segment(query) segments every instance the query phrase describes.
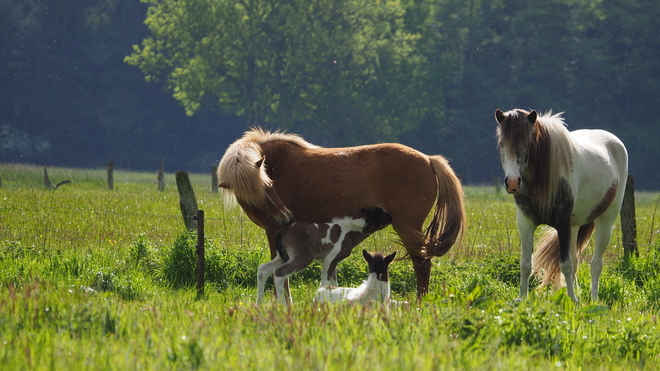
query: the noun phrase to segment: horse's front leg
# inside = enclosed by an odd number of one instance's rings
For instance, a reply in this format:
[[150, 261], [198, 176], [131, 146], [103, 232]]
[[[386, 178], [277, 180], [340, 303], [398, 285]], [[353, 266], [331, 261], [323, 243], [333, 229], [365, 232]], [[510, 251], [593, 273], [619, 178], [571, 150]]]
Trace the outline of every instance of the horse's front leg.
[[537, 225], [530, 219], [523, 215], [522, 211], [518, 210], [517, 213], [517, 222], [521, 245], [520, 276], [520, 282], [519, 299], [524, 299], [528, 296], [529, 282], [532, 270], [532, 259], [533, 247], [534, 233], [537, 227]]

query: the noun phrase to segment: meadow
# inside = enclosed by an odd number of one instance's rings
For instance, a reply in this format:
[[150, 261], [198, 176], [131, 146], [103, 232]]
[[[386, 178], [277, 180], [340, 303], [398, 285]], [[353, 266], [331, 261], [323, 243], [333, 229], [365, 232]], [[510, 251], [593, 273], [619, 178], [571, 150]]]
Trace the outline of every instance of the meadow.
[[[195, 290], [196, 234], [185, 231], [173, 174], [166, 174], [166, 190], [158, 192], [156, 174], [114, 170], [115, 190], [108, 190], [105, 169], [48, 168], [53, 183], [69, 178], [72, 182], [52, 191], [43, 185], [43, 167], [0, 163], [0, 370], [187, 370], [191, 369], [246, 370], [295, 369], [324, 370], [575, 369], [587, 370], [660, 369], [660, 329], [657, 316], [660, 305], [660, 215], [656, 215], [660, 198], [657, 193], [637, 192], [636, 197], [639, 258], [623, 259], [620, 230], [617, 222], [601, 279], [599, 302], [589, 302], [589, 246], [578, 274], [581, 303], [575, 306], [561, 289], [532, 289], [528, 300], [518, 301], [519, 248], [513, 199], [489, 186], [465, 186], [468, 229], [461, 243], [443, 257], [434, 259], [430, 292], [419, 304], [415, 299], [415, 282], [410, 261], [403, 259], [392, 264], [390, 278], [394, 299], [403, 303], [386, 310], [378, 305], [319, 305], [311, 302], [320, 277], [318, 264], [294, 275], [290, 282], [294, 305], [288, 309], [272, 302], [256, 307], [256, 272], [258, 265], [270, 260], [264, 233], [237, 208], [224, 204], [220, 195], [212, 192], [209, 174], [190, 174], [198, 204], [206, 216], [206, 294], [198, 298]], [[339, 266], [339, 282], [345, 286], [358, 286], [368, 271], [356, 252]], [[373, 251], [405, 253], [390, 228], [375, 234], [358, 247]]]

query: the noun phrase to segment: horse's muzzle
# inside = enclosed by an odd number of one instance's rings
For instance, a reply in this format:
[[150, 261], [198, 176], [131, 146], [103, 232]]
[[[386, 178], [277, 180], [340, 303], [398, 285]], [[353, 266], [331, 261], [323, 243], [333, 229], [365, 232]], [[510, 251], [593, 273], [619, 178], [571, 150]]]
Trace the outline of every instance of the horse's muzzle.
[[520, 185], [521, 181], [520, 177], [505, 177], [504, 182], [507, 193], [512, 194], [516, 194], [520, 192]]

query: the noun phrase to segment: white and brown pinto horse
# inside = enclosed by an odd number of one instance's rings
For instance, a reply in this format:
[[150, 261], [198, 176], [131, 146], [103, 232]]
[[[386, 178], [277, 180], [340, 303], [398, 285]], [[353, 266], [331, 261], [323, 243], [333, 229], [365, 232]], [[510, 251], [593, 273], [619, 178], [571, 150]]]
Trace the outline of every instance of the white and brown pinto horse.
[[568, 294], [574, 302], [578, 301], [575, 291], [578, 255], [586, 245], [595, 228], [596, 243], [591, 264], [591, 299], [596, 302], [598, 295], [598, 283], [603, 264], [603, 255], [609, 244], [613, 226], [621, 207], [628, 170], [628, 158], [626, 148], [616, 136], [603, 130], [585, 130], [567, 131], [562, 115], [549, 113], [539, 116], [536, 111], [516, 109], [506, 112], [496, 110], [498, 144], [505, 176], [504, 181], [507, 192], [514, 195], [517, 208], [517, 221], [522, 249], [520, 299], [527, 296], [529, 281], [532, 271], [532, 257], [534, 232], [539, 224], [546, 224], [553, 228], [544, 234], [534, 257], [534, 273], [543, 272], [543, 286], [551, 282], [559, 286], [563, 274]]
[[[463, 206], [463, 191], [459, 180], [444, 157], [427, 155], [400, 144], [389, 143], [342, 148], [323, 148], [313, 145], [296, 135], [252, 129], [228, 148], [218, 167], [220, 187], [232, 192], [249, 218], [266, 231], [272, 258], [276, 256], [276, 236], [281, 226], [296, 221], [319, 223], [346, 216], [359, 217], [361, 208], [379, 207], [391, 215], [393, 228], [411, 257], [416, 275], [418, 298], [428, 291], [432, 256], [443, 256], [458, 239], [465, 225], [465, 212]], [[423, 226], [434, 205], [435, 210], [425, 231]]]
[[361, 211], [363, 216], [359, 218], [346, 217], [334, 218], [331, 222], [323, 223], [295, 222], [281, 228], [276, 237], [277, 256], [269, 262], [263, 264], [258, 267], [257, 276], [258, 289], [257, 304], [263, 300], [265, 283], [268, 276], [272, 273], [278, 301], [283, 304], [291, 303], [291, 295], [286, 295], [284, 284], [288, 276], [306, 268], [315, 260], [322, 262], [322, 273], [321, 286], [338, 286], [336, 270], [337, 263], [349, 256], [353, 248], [373, 233], [390, 225], [392, 220], [390, 215], [380, 208], [366, 208]]

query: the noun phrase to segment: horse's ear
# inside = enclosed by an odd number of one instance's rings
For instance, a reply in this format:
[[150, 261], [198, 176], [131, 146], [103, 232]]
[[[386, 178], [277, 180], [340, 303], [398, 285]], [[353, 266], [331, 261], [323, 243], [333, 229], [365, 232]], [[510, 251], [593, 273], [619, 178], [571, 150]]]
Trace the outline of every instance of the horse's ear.
[[536, 111], [534, 110], [533, 109], [527, 117], [528, 121], [533, 124], [534, 123], [536, 122], [538, 115]]
[[386, 264], [390, 264], [394, 259], [396, 255], [396, 251], [391, 254], [385, 257], [384, 260]]
[[367, 251], [363, 249], [363, 256], [366, 261], [370, 264], [372, 260], [372, 255], [367, 252]]
[[262, 165], [264, 160], [265, 160], [265, 156], [264, 156], [256, 162], [255, 163], [255, 167], [257, 168], [261, 168]]
[[499, 109], [498, 108], [495, 112], [495, 117], [498, 123], [500, 123], [500, 124], [504, 121], [505, 117], [504, 113]]

